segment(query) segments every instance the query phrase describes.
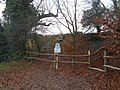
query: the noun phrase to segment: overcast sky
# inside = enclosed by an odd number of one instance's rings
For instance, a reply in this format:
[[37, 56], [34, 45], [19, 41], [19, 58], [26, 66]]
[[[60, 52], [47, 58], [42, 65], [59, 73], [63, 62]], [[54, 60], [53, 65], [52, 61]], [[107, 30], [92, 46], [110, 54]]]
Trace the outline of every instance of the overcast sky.
[[[56, 25], [52, 26], [49, 28], [49, 29], [48, 33], [46, 34], [51, 34], [51, 32], [49, 32], [53, 27], [55, 29], [51, 31], [56, 34], [61, 32], [59, 31], [61, 30], [59, 30], [54, 26]], [[0, 20], [2, 17], [2, 11], [4, 10], [5, 6], [5, 4], [1, 4], [0, 2]], [[106, 6], [108, 6], [112, 3], [110, 1], [112, 0], [100, 0], [104, 3], [105, 3]], [[65, 33], [68, 33], [70, 31], [65, 31], [64, 29], [66, 28], [63, 28], [63, 29]], [[35, 0], [37, 1], [39, 0]]]
[[4, 10], [5, 6], [5, 4], [1, 4], [0, 2], [0, 18], [2, 15], [2, 11]]
[[[1, 4], [0, 2], [0, 17], [2, 17], [2, 11], [4, 10], [5, 6], [5, 4]], [[108, 6], [110, 4], [110, 0], [102, 0], [102, 2], [103, 2]]]

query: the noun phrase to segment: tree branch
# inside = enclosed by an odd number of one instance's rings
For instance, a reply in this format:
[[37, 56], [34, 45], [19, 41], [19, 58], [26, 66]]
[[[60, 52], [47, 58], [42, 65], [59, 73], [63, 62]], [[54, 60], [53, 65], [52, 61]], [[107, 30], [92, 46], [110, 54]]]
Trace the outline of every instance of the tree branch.
[[39, 22], [41, 23], [36, 24], [38, 25], [49, 26], [53, 23], [46, 24], [46, 23]]
[[52, 13], [47, 13], [49, 14], [44, 14], [40, 15], [39, 13], [39, 19], [50, 17], [58, 17], [58, 12], [56, 15]]

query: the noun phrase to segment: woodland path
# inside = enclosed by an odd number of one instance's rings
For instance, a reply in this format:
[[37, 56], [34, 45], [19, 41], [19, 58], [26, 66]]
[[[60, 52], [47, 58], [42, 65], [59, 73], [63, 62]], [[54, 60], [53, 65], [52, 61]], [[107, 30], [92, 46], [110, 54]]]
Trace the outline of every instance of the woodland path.
[[[110, 76], [110, 74], [112, 75], [113, 73], [107, 73], [107, 74], [96, 72], [90, 71], [87, 69], [85, 68], [88, 67], [84, 65], [84, 66], [81, 65], [77, 66], [77, 69], [73, 69], [69, 66], [71, 65], [61, 65], [62, 68], [57, 69], [59, 70], [54, 70], [53, 68], [53, 64], [51, 63], [44, 62], [38, 61], [34, 61], [33, 63], [28, 65], [25, 63], [26, 64], [15, 65], [13, 69], [8, 71], [9, 72], [0, 73], [0, 90], [120, 90], [120, 83], [118, 83], [120, 79], [120, 78], [118, 79], [116, 78], [120, 76], [119, 72], [115, 79], [113, 76]], [[108, 85], [108, 80], [113, 78], [114, 80], [114, 81], [112, 86]], [[116, 84], [117, 82], [118, 86]], [[25, 67], [23, 66], [26, 65]], [[18, 68], [19, 66], [19, 70]], [[116, 80], [118, 81], [115, 81]]]

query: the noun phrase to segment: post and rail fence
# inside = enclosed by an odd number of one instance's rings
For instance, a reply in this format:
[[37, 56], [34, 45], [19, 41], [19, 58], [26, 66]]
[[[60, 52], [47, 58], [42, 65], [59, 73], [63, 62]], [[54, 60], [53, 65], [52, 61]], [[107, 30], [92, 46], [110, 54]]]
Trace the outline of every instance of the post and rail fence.
[[[37, 60], [49, 62], [53, 62], [54, 68], [57, 69], [59, 68], [59, 64], [62, 63], [67, 63], [74, 64], [72, 63], [81, 64], [85, 64], [89, 65], [89, 67], [89, 69], [94, 70], [101, 71], [102, 72], [106, 72], [108, 68], [115, 69], [116, 70], [120, 70], [120, 68], [119, 67], [115, 67], [111, 65], [108, 65], [108, 59], [117, 59], [115, 58], [120, 59], [120, 57], [117, 57], [107, 56], [107, 53], [105, 49], [104, 51], [104, 55], [98, 57], [94, 59], [91, 59], [92, 55], [93, 54], [97, 53], [100, 51], [96, 51], [92, 53], [91, 54], [90, 50], [88, 50], [88, 54], [84, 55], [70, 55], [56, 54], [43, 53], [33, 52], [25, 52], [30, 55], [28, 56], [29, 57], [25, 56], [25, 59], [35, 60], [33, 59]], [[63, 62], [63, 60], [59, 60], [58, 57], [71, 57], [69, 58], [76, 57], [87, 57], [87, 61], [68, 61], [64, 60]], [[97, 60], [98, 59], [102, 57], [103, 59], [103, 64], [104, 62], [103, 67], [103, 69], [98, 68], [94, 67], [91, 67], [90, 64], [91, 66], [91, 61]], [[52, 56], [55, 58], [50, 60], [48, 59], [44, 59], [37, 57], [33, 56], [33, 55], [48, 56]]]

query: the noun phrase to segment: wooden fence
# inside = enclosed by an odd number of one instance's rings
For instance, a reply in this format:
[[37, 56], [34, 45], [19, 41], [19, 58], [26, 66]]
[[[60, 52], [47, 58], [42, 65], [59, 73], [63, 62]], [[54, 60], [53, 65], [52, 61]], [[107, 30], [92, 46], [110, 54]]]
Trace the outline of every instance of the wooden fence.
[[[101, 71], [102, 72], [106, 72], [107, 70], [107, 68], [116, 69], [116, 70], [120, 70], [120, 68], [119, 67], [115, 67], [110, 65], [108, 65], [108, 58], [111, 59], [117, 59], [115, 58], [120, 59], [120, 57], [117, 57], [107, 56], [107, 53], [105, 49], [104, 51], [104, 55], [102, 56], [100, 56], [94, 59], [91, 59], [93, 53], [97, 53], [100, 51], [96, 51], [92, 53], [89, 51], [88, 50], [88, 54], [84, 55], [70, 55], [56, 54], [43, 53], [33, 52], [25, 52], [30, 55], [27, 57], [26, 55], [25, 58], [28, 59], [35, 60], [33, 59], [38, 60], [50, 62], [53, 62], [54, 64], [54, 68], [57, 69], [59, 68], [59, 63], [67, 63], [76, 64], [74, 63], [79, 64], [88, 64], [89, 65], [89, 69], [94, 70]], [[87, 61], [62, 61], [58, 60], [58, 57], [71, 57], [69, 58], [76, 57], [87, 57]], [[103, 69], [98, 68], [94, 67], [91, 67], [91, 61], [93, 61], [99, 59], [101, 57], [103, 57], [104, 61]], [[37, 57], [36, 57], [32, 55], [37, 55], [44, 56], [42, 55], [47, 56], [52, 56], [55, 58], [51, 60], [45, 59], [44, 59]]]

